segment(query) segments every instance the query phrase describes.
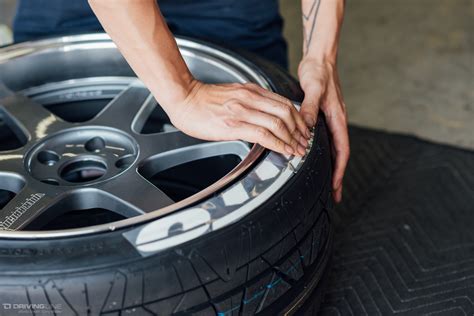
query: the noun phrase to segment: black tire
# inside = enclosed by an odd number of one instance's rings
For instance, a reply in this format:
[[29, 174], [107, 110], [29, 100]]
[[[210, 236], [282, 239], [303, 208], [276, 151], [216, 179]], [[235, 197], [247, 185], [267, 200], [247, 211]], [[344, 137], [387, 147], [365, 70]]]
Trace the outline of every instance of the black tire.
[[[332, 230], [329, 212], [332, 206], [330, 195], [331, 163], [328, 133], [322, 118], [316, 127], [313, 147], [300, 171], [276, 194], [259, 208], [237, 223], [172, 249], [144, 258], [123, 236], [125, 229], [92, 235], [44, 240], [0, 240], [0, 315], [34, 314], [53, 313], [52, 307], [58, 315], [248, 315], [260, 314], [264, 315], [295, 314], [302, 307], [313, 314], [317, 311], [322, 289], [321, 280], [324, 275], [331, 252]], [[275, 91], [292, 99], [300, 100], [302, 94], [296, 81], [280, 69], [258, 58], [250, 58], [271, 82]], [[312, 294], [316, 293], [316, 299], [307, 300]]]

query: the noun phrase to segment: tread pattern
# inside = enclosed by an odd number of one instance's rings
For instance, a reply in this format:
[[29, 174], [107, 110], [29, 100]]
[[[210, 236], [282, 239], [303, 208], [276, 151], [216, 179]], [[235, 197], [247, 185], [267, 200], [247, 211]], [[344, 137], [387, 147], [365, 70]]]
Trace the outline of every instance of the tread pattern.
[[[317, 136], [326, 140], [316, 143], [301, 172], [276, 196], [238, 223], [192, 242], [157, 255], [124, 263], [115, 262], [107, 267], [97, 268], [92, 267], [85, 271], [63, 271], [52, 268], [47, 273], [44, 267], [35, 275], [0, 272], [0, 301], [22, 304], [55, 304], [57, 315], [206, 315], [230, 316], [253, 315], [259, 312], [274, 315], [276, 310], [289, 305], [316, 273], [324, 268], [332, 233], [328, 211], [329, 183], [331, 179], [329, 149], [325, 129], [321, 123]], [[82, 270], [87, 259], [93, 257], [91, 250], [78, 261], [78, 254], [71, 250], [71, 259], [79, 263]], [[107, 244], [106, 238], [124, 239], [119, 232], [96, 238]], [[2, 310], [0, 305], [0, 315], [18, 315], [18, 310]], [[35, 315], [34, 306], [20, 310], [26, 315]], [[138, 255], [134, 249], [115, 248], [122, 252], [130, 251], [129, 256]]]
[[338, 225], [335, 241], [335, 253], [326, 296], [320, 314], [325, 315], [474, 315], [474, 153], [445, 146], [431, 144], [410, 137], [396, 136], [352, 127], [351, 134], [353, 152], [348, 172], [344, 204], [337, 209]]

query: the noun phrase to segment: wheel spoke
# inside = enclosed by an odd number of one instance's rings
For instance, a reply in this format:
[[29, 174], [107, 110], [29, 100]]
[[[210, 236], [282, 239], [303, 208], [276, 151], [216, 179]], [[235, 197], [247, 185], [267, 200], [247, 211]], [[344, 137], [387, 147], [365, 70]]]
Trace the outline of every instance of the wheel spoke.
[[[250, 150], [247, 144], [241, 141], [225, 142], [207, 142], [189, 137], [180, 132], [167, 133], [162, 134], [163, 140], [159, 141], [157, 135], [148, 138], [148, 146], [144, 141], [140, 146], [145, 150], [139, 154], [142, 161], [140, 169], [140, 173], [148, 178], [161, 171], [196, 160], [225, 155], [235, 155], [243, 160]], [[165, 136], [170, 133], [173, 137]]]
[[3, 153], [0, 153], [0, 174], [3, 172], [10, 172], [19, 174], [23, 174], [25, 171], [23, 164], [23, 160], [24, 156], [22, 151], [16, 150], [15, 151], [11, 151]]
[[93, 124], [110, 126], [129, 131], [133, 130], [133, 125], [136, 124], [135, 120], [145, 119], [146, 113], [145, 112], [150, 113], [146, 110], [156, 104], [150, 92], [143, 86], [136, 84], [132, 84], [109, 103], [91, 122]]
[[145, 135], [141, 135], [136, 138], [139, 143], [141, 152], [140, 155], [142, 159], [152, 156], [158, 153], [160, 153], [177, 150], [183, 148], [202, 145], [210, 143], [210, 142], [203, 140], [191, 137], [178, 130], [175, 131]]
[[47, 110], [40, 104], [25, 96], [16, 94], [7, 88], [2, 84], [0, 84], [0, 116], [3, 108], [5, 112], [4, 118], [7, 124], [13, 127], [13, 131], [20, 139], [24, 138], [25, 133], [29, 135], [29, 139], [40, 139], [52, 133], [68, 126], [69, 124], [65, 122]]
[[143, 214], [168, 206], [175, 202], [162, 191], [140, 175], [135, 170], [131, 169], [126, 174], [122, 175], [123, 181], [111, 181], [103, 184], [98, 188], [107, 192], [120, 200], [129, 204], [134, 210], [130, 212], [128, 211], [124, 212], [118, 211], [118, 213], [122, 213], [122, 215], [129, 217]]
[[11, 200], [7, 204], [4, 208], [0, 209], [0, 230], [20, 230], [39, 216], [51, 205], [52, 198], [44, 192], [40, 192], [33, 188], [26, 186]]

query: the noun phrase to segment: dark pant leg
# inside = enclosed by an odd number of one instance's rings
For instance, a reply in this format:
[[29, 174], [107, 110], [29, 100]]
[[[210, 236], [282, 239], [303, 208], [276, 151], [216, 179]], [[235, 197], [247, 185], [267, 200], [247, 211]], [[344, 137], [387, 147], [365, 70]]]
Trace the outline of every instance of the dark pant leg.
[[[242, 48], [255, 53], [286, 68], [288, 64], [287, 57], [287, 46], [282, 34], [283, 23], [279, 13], [277, 0], [159, 0], [160, 7], [173, 32], [176, 34], [203, 39], [224, 45], [230, 48]], [[102, 31], [102, 27], [90, 8], [86, 0], [20, 0], [14, 23], [14, 38], [16, 42], [54, 36]]]
[[13, 26], [15, 42], [18, 42], [46, 37], [84, 33], [102, 31], [102, 27], [89, 6], [87, 0], [19, 0]]
[[160, 0], [159, 3], [162, 11], [172, 31], [176, 34], [207, 40], [231, 48], [241, 48], [255, 53], [260, 56], [280, 65], [284, 68], [288, 68], [287, 45], [282, 33], [283, 22], [279, 13], [278, 0]]

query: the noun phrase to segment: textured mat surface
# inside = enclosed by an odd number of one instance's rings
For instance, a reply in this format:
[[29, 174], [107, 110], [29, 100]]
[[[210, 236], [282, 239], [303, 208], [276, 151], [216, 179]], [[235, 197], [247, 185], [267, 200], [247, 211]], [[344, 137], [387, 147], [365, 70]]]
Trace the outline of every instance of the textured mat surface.
[[474, 315], [474, 153], [421, 141], [414, 138], [387, 134], [353, 127], [351, 133], [352, 154], [345, 185], [345, 200], [334, 214], [338, 223], [335, 244], [335, 251], [325, 299], [320, 315]]

